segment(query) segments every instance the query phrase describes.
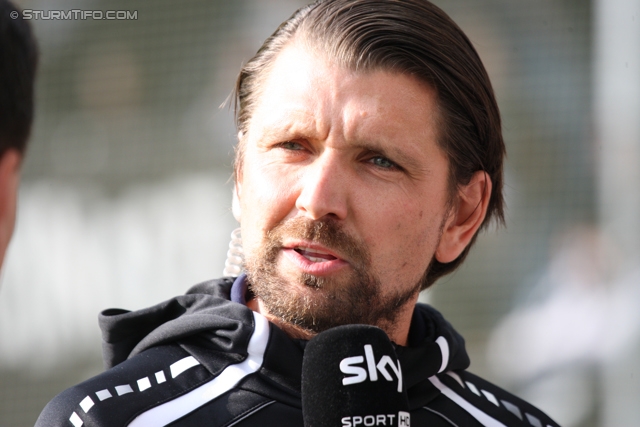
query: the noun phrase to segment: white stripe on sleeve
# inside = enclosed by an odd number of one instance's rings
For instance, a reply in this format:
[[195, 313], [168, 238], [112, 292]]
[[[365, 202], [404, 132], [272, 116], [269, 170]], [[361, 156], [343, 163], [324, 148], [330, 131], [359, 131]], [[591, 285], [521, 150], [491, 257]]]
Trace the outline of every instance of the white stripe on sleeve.
[[437, 387], [444, 395], [466, 411], [477, 420], [485, 427], [506, 427], [505, 425], [474, 406], [441, 382], [437, 376], [431, 376], [429, 379], [433, 385]]
[[243, 378], [259, 370], [262, 365], [265, 352], [269, 337], [269, 322], [261, 315], [254, 312], [255, 327], [248, 346], [248, 357], [241, 363], [228, 366], [214, 379], [175, 399], [153, 408], [141, 414], [130, 423], [129, 427], [160, 426], [165, 426], [202, 406], [233, 388]]

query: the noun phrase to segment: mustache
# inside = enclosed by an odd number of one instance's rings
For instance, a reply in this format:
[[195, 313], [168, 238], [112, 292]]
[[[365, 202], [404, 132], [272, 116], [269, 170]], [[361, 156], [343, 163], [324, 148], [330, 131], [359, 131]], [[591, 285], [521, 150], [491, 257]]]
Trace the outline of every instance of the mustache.
[[265, 234], [267, 258], [274, 259], [269, 255], [275, 255], [282, 247], [285, 238], [293, 238], [315, 242], [336, 252], [356, 269], [363, 269], [370, 265], [370, 255], [365, 243], [344, 230], [343, 226], [336, 220], [331, 218], [323, 218], [319, 220], [312, 220], [302, 217], [296, 217], [283, 221]]
[[[280, 319], [286, 324], [293, 325], [308, 332], [317, 333], [335, 326], [347, 324], [370, 324], [385, 328], [385, 325], [394, 325], [402, 307], [419, 291], [420, 283], [408, 290], [394, 292], [387, 296], [383, 295], [381, 283], [373, 268], [368, 248], [364, 241], [349, 233], [340, 222], [329, 217], [314, 221], [302, 216], [283, 221], [264, 234], [260, 248], [247, 259], [246, 268], [250, 289], [266, 306], [270, 314]], [[315, 276], [305, 273], [289, 278], [282, 277], [277, 270], [277, 260], [286, 238], [295, 238], [316, 243], [330, 249], [350, 264], [350, 271], [342, 278]], [[304, 285], [305, 291], [296, 291], [292, 284]]]

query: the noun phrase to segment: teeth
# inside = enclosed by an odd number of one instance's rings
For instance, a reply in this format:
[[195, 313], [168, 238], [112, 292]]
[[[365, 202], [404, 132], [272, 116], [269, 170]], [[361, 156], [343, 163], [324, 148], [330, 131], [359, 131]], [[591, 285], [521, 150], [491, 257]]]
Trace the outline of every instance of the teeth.
[[305, 252], [309, 252], [326, 255], [331, 255], [327, 252], [325, 252], [317, 249], [313, 249], [306, 247], [299, 247], [295, 248], [301, 250]]
[[294, 248], [294, 250], [307, 259], [312, 262], [317, 263], [321, 262], [325, 262], [336, 259], [336, 257], [327, 252], [320, 250], [304, 247], [299, 246]]

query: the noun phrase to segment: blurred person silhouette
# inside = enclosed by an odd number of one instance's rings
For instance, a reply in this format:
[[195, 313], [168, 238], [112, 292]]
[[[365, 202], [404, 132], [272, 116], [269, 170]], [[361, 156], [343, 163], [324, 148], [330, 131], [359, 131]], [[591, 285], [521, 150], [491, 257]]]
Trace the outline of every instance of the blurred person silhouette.
[[488, 343], [488, 361], [495, 374], [504, 382], [517, 389], [529, 399], [552, 410], [560, 422], [567, 427], [580, 425], [590, 419], [598, 420], [605, 393], [602, 382], [602, 368], [615, 362], [617, 356], [629, 352], [640, 337], [640, 312], [637, 305], [640, 300], [639, 271], [619, 276], [616, 272], [622, 256], [615, 243], [597, 227], [579, 224], [560, 234], [553, 243], [550, 262], [528, 297], [500, 322], [492, 333]]
[[20, 178], [20, 169], [29, 137], [34, 115], [34, 87], [38, 56], [37, 45], [29, 22], [22, 19], [22, 12], [8, 0], [0, 0], [0, 266], [1, 266], [14, 229], [16, 214], [18, 189]]
[[[304, 362], [321, 336], [339, 339], [340, 332], [355, 327], [378, 331], [397, 355], [397, 360], [365, 343], [341, 361], [333, 359], [334, 348], [327, 344], [314, 360], [333, 360], [334, 376], [336, 387], [325, 394], [335, 397], [354, 384], [397, 383], [389, 395], [363, 394], [362, 400], [386, 399], [406, 392], [406, 408], [395, 413], [377, 412], [377, 406], [341, 419], [343, 426], [404, 425], [409, 413], [413, 426], [558, 426], [546, 414], [525, 401], [467, 371], [470, 363], [463, 339], [435, 308], [417, 302], [419, 293], [462, 264], [480, 229], [503, 218], [503, 161], [505, 152], [500, 115], [489, 77], [471, 41], [444, 11], [426, 0], [325, 0], [303, 7], [280, 26], [241, 70], [236, 85], [236, 120], [238, 134], [233, 211], [240, 223], [245, 272], [196, 285], [185, 294], [138, 312], [110, 308], [100, 315], [106, 371], [54, 397], [40, 415], [36, 426], [302, 426], [304, 414], [341, 411], [349, 399], [333, 401], [334, 406], [305, 400]], [[311, 391], [319, 381], [306, 383]]]

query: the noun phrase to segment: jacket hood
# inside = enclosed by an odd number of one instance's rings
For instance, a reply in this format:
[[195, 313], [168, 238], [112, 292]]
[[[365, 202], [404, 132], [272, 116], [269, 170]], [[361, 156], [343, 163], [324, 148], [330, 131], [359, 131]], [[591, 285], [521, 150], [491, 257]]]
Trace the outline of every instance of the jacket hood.
[[230, 301], [229, 297], [233, 279], [226, 278], [202, 283], [194, 286], [184, 295], [178, 296], [151, 307], [133, 312], [121, 309], [108, 309], [99, 314], [99, 323], [102, 333], [103, 360], [106, 370], [151, 347], [178, 341], [185, 347], [201, 347], [207, 351], [217, 351], [229, 354], [239, 354], [241, 362], [246, 356], [244, 351], [253, 331], [254, 320], [250, 310], [238, 310], [237, 304]]
[[[193, 287], [185, 294], [148, 308], [132, 312], [120, 309], [104, 310], [98, 318], [103, 337], [103, 356], [105, 367], [110, 368], [151, 347], [176, 342], [195, 357], [212, 373], [216, 374], [229, 364], [242, 362], [247, 356], [246, 349], [254, 328], [254, 320], [251, 310], [245, 306], [230, 300], [234, 278], [223, 278], [202, 283]], [[396, 352], [401, 362], [411, 406], [423, 405], [425, 398], [425, 387], [430, 387], [428, 378], [442, 371], [458, 371], [466, 369], [470, 363], [465, 347], [464, 340], [443, 317], [437, 310], [425, 304], [417, 304], [413, 314], [408, 346], [396, 346]], [[271, 366], [276, 365], [286, 372], [273, 373], [282, 379], [282, 383], [299, 391], [300, 366], [287, 366], [272, 360]], [[271, 325], [272, 339], [283, 345], [287, 337], [275, 325]], [[299, 349], [301, 361], [305, 342], [289, 340], [287, 347], [294, 350]], [[413, 401], [418, 395], [421, 401]], [[211, 357], [214, 351], [217, 357]]]

